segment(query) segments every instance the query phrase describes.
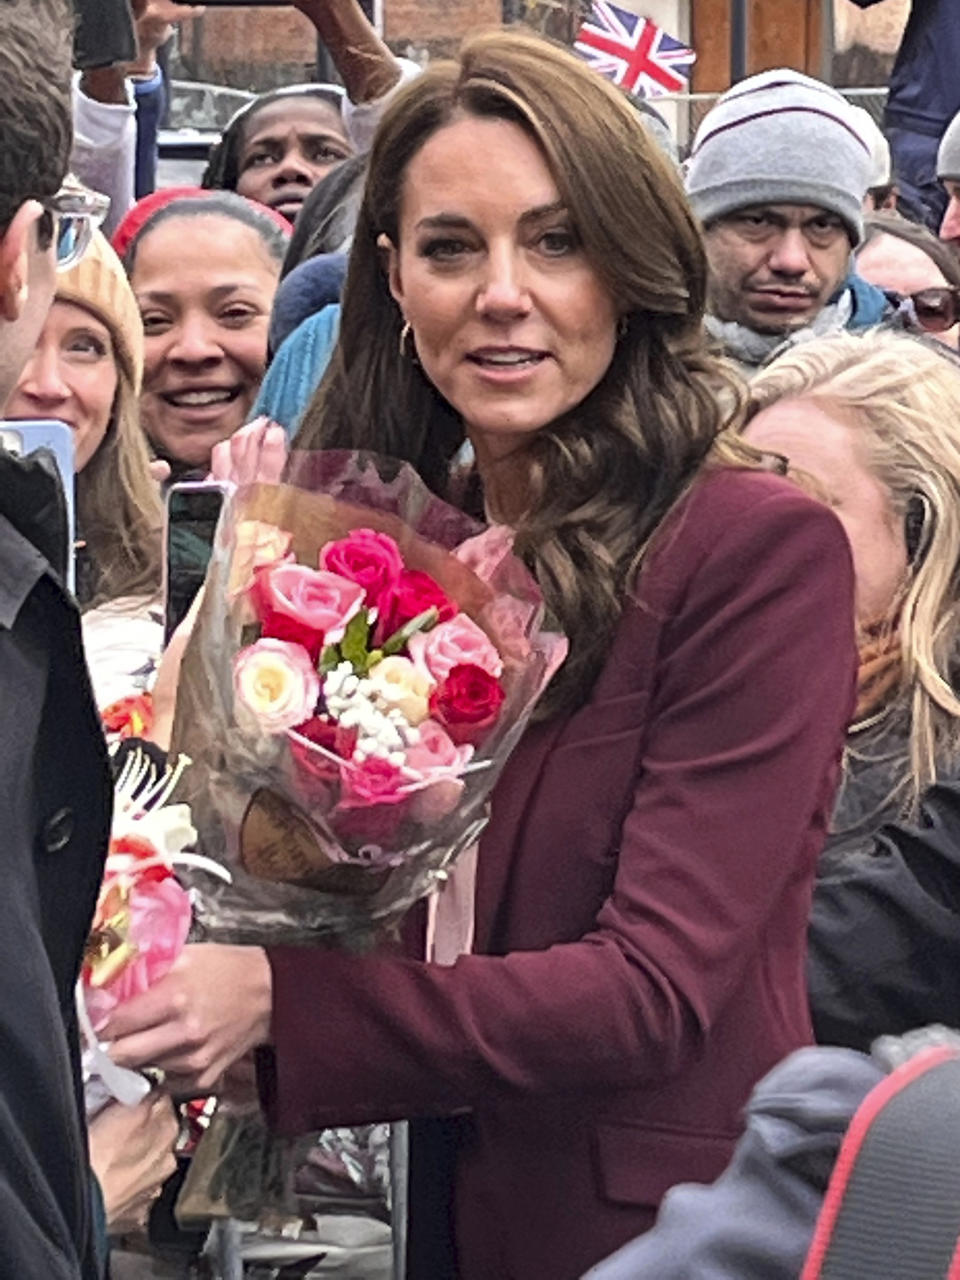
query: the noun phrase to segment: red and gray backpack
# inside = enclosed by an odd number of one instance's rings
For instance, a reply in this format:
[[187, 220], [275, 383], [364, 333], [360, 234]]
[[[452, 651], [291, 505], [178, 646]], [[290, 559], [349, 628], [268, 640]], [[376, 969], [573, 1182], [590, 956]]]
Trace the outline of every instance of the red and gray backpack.
[[863, 1101], [847, 1130], [832, 1174], [801, 1280], [960, 1280], [960, 1049], [954, 1044], [923, 1048], [892, 1071]]

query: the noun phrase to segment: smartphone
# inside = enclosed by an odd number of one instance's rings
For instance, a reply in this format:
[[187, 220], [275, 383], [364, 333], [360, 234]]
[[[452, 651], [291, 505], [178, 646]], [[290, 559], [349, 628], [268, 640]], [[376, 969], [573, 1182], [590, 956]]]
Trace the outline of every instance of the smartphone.
[[129, 0], [74, 0], [76, 19], [73, 59], [74, 65], [79, 71], [135, 61], [137, 56], [137, 41], [134, 21]]
[[72, 429], [60, 420], [0, 420], [0, 447], [12, 455], [25, 457], [43, 449], [51, 455], [60, 479], [65, 498], [67, 515], [67, 545], [64, 550], [64, 563], [66, 567], [66, 582], [72, 592], [75, 588], [75, 495], [74, 446]]
[[167, 492], [164, 546], [164, 641], [165, 645], [187, 613], [206, 575], [218, 522], [226, 491], [224, 485], [212, 481], [175, 483]]

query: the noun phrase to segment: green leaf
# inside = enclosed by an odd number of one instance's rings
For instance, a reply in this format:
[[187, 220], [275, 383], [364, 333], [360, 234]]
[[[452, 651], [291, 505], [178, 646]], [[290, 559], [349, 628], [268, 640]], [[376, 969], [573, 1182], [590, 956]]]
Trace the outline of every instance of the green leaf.
[[340, 648], [343, 660], [350, 662], [356, 671], [361, 674], [366, 673], [368, 661], [368, 651], [367, 647], [370, 630], [369, 616], [366, 610], [360, 610], [351, 620], [346, 629]]
[[318, 668], [321, 675], [325, 675], [334, 670], [341, 661], [340, 651], [337, 645], [328, 645], [323, 648], [319, 661]]
[[387, 656], [399, 653], [406, 645], [412, 636], [418, 632], [431, 630], [437, 623], [440, 616], [437, 607], [432, 607], [408, 621], [401, 629], [390, 636], [383, 646], [383, 653]]

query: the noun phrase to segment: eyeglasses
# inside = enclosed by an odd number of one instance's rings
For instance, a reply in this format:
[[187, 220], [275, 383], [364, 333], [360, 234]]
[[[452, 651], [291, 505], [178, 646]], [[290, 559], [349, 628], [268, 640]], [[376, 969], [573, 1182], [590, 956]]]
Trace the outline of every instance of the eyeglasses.
[[953, 327], [960, 319], [960, 288], [953, 286], [938, 286], [925, 289], [910, 295], [905, 301], [909, 312], [918, 326], [926, 332], [941, 333]]
[[45, 213], [49, 221], [49, 231], [56, 244], [56, 263], [58, 271], [66, 271], [79, 262], [90, 243], [94, 232], [103, 222], [109, 209], [110, 202], [108, 198], [81, 186], [67, 186], [45, 203]]

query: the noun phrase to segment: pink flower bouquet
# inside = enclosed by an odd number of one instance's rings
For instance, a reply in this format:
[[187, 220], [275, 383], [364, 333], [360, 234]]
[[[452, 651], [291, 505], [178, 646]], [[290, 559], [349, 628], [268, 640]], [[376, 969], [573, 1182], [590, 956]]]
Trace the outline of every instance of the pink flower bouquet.
[[84, 1033], [88, 1110], [94, 1110], [111, 1096], [130, 1104], [144, 1096], [149, 1086], [141, 1075], [114, 1066], [98, 1042], [98, 1034], [117, 1005], [147, 990], [169, 971], [187, 940], [192, 920], [191, 897], [174, 872], [189, 866], [229, 880], [229, 873], [190, 851], [197, 837], [187, 805], [166, 803], [188, 761], [183, 759], [159, 779], [152, 765], [139, 752], [129, 757], [116, 783], [112, 829], [101, 888], [85, 952], [77, 996], [79, 1020]]
[[410, 468], [361, 454], [308, 454], [299, 473], [309, 487], [256, 485], [234, 493], [221, 518], [203, 609], [183, 665], [174, 746], [194, 761], [184, 785], [206, 853], [234, 872], [233, 885], [202, 889], [198, 917], [209, 934], [249, 942], [268, 935], [305, 940], [326, 932], [365, 940], [435, 886], [457, 854], [476, 840], [486, 820], [489, 792], [566, 648], [562, 638], [544, 628], [541, 595], [501, 529], [481, 531], [471, 520], [430, 496]]

